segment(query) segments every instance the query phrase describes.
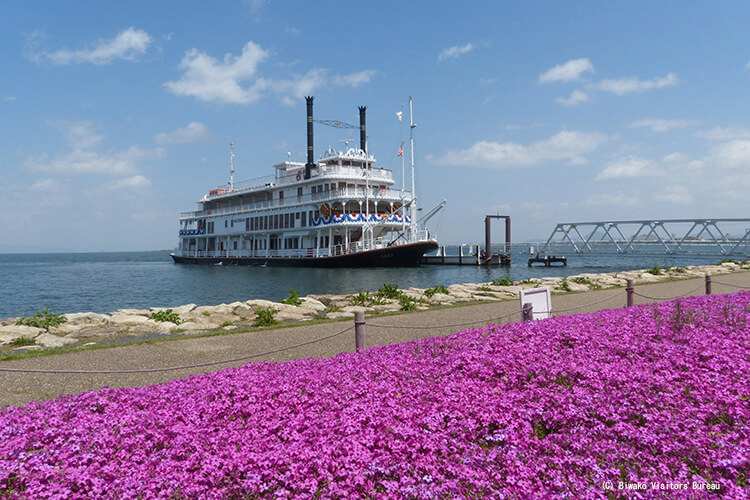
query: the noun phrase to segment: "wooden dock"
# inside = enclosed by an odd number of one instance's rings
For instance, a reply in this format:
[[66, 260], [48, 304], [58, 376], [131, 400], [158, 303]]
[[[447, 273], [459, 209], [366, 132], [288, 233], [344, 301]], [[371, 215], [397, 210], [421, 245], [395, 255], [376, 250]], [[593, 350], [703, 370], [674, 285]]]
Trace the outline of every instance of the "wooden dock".
[[535, 264], [541, 264], [545, 267], [550, 267], [554, 264], [560, 264], [563, 266], [567, 266], [567, 259], [563, 256], [561, 257], [545, 255], [546, 256], [541, 256], [537, 255], [529, 258], [528, 263], [528, 267], [531, 267]]
[[453, 245], [441, 246], [438, 249], [423, 256], [422, 261], [422, 265], [472, 265], [509, 266], [511, 261], [510, 253], [493, 253], [488, 264], [484, 259], [484, 253], [481, 249], [480, 245], [472, 245], [465, 244], [461, 245]]

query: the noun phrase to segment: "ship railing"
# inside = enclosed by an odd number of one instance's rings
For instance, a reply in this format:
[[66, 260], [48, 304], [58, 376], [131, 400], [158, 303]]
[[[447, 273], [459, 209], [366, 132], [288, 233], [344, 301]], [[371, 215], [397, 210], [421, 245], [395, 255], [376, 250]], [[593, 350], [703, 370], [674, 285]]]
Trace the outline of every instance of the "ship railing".
[[393, 178], [392, 171], [382, 168], [369, 168], [369, 174], [366, 174], [365, 169], [358, 167], [352, 167], [333, 165], [322, 165], [317, 168], [318, 177], [327, 175], [344, 176], [356, 179], [364, 179], [367, 177], [373, 181], [379, 180], [392, 181]]
[[[364, 188], [342, 188], [300, 196], [291, 196], [285, 199], [264, 201], [223, 208], [186, 212], [180, 213], [180, 219], [191, 219], [202, 217], [237, 214], [264, 209], [280, 208], [314, 202], [322, 202], [348, 198], [364, 201], [367, 196]], [[370, 201], [401, 201], [402, 192], [399, 190], [386, 188], [382, 189], [370, 187], [369, 195]], [[404, 192], [405, 201], [409, 201], [410, 193]]]

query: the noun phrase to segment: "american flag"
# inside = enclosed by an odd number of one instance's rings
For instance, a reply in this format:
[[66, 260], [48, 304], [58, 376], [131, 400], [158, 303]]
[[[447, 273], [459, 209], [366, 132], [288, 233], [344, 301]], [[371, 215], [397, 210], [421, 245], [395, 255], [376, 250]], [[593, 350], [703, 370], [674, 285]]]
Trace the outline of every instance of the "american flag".
[[397, 157], [399, 157], [403, 156], [403, 148], [402, 146], [398, 149], [397, 153]]

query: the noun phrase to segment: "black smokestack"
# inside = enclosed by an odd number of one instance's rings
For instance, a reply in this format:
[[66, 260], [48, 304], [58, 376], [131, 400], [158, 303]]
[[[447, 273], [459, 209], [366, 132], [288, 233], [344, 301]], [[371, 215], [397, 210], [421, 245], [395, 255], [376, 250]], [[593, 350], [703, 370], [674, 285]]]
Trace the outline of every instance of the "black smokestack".
[[359, 106], [360, 126], [360, 149], [366, 152], [366, 117], [365, 119], [366, 111], [366, 106]]
[[313, 133], [313, 96], [306, 96], [307, 119], [307, 162], [305, 166], [305, 179], [309, 179], [311, 176], [311, 171], [315, 166], [314, 158], [313, 141], [314, 138]]

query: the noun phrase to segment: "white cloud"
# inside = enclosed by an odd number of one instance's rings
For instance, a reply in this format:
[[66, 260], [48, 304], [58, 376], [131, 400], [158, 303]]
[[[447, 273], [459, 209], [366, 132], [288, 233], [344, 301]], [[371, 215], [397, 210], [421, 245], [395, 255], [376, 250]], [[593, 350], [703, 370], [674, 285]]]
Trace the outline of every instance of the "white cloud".
[[475, 47], [472, 43], [468, 43], [462, 46], [453, 46], [443, 50], [438, 57], [438, 61], [452, 58], [456, 58], [467, 53], [471, 52]]
[[689, 204], [693, 203], [693, 199], [686, 187], [679, 185], [673, 185], [665, 188], [663, 191], [654, 193], [652, 197], [656, 201], [678, 204]]
[[55, 180], [47, 178], [48, 179], [41, 179], [37, 181], [32, 185], [30, 189], [34, 191], [47, 192], [51, 191], [56, 188], [58, 184]]
[[750, 129], [746, 129], [733, 127], [726, 128], [716, 127], [710, 130], [696, 133], [696, 137], [718, 141], [726, 141], [734, 139], [750, 139]]
[[303, 96], [312, 94], [317, 89], [329, 82], [335, 85], [348, 86], [355, 88], [370, 82], [375, 70], [366, 70], [345, 75], [327, 76], [327, 70], [323, 68], [313, 68], [303, 75], [285, 79], [273, 79], [262, 77], [258, 72], [258, 66], [268, 58], [269, 53], [250, 40], [243, 48], [241, 56], [226, 54], [222, 62], [205, 53], [194, 49], [187, 51], [178, 67], [185, 72], [179, 80], [165, 82], [165, 87], [177, 95], [190, 96], [206, 101], [213, 101], [231, 104], [250, 104], [261, 98], [266, 91], [272, 91], [279, 96], [284, 104], [295, 105]]
[[151, 185], [151, 181], [147, 178], [142, 175], [134, 175], [134, 176], [121, 179], [110, 184], [105, 187], [114, 190], [121, 190], [142, 189], [147, 187]]
[[160, 133], [155, 138], [156, 144], [180, 144], [202, 142], [208, 142], [212, 140], [214, 136], [203, 123], [197, 122], [191, 122], [186, 127], [178, 129], [169, 133]]
[[588, 85], [587, 88], [612, 93], [619, 96], [635, 92], [644, 92], [649, 90], [672, 86], [678, 84], [678, 78], [674, 73], [670, 73], [664, 77], [647, 80], [641, 80], [636, 77], [616, 79], [604, 79], [597, 83]]
[[14, 102], [16, 99], [16, 97], [14, 96], [6, 96], [2, 99], [6, 102]]
[[586, 58], [578, 58], [580, 59], [570, 60], [561, 65], [557, 65], [551, 68], [544, 73], [540, 74], [539, 81], [541, 83], [564, 82], [579, 81], [582, 74], [588, 71], [594, 72], [593, 64]]
[[571, 131], [562, 131], [548, 139], [533, 143], [528, 146], [514, 143], [501, 143], [485, 141], [481, 141], [464, 150], [450, 151], [439, 157], [428, 156], [439, 164], [448, 165], [497, 168], [531, 166], [550, 161], [567, 161], [575, 163], [581, 163], [583, 154], [593, 151], [601, 144], [607, 140], [607, 136], [598, 132], [590, 133]]
[[580, 90], [574, 90], [567, 98], [563, 97], [559, 97], [555, 99], [556, 102], [565, 106], [571, 107], [586, 102], [590, 101], [588, 94]]
[[660, 176], [666, 174], [663, 170], [655, 166], [650, 160], [638, 157], [630, 157], [620, 159], [609, 163], [606, 168], [597, 175], [596, 180], [604, 180], [630, 178]]
[[334, 76], [333, 81], [335, 84], [343, 86], [349, 86], [353, 88], [359, 87], [361, 84], [369, 83], [375, 72], [374, 70], [366, 70], [356, 73], [352, 73], [348, 75], [338, 76], [340, 75]]
[[64, 175], [98, 174], [115, 176], [130, 175], [137, 173], [139, 162], [146, 159], [163, 156], [163, 150], [145, 150], [136, 145], [127, 150], [103, 153], [96, 150], [103, 140], [103, 136], [95, 133], [90, 122], [84, 121], [75, 122], [57, 121], [51, 121], [47, 124], [57, 128], [65, 138], [71, 151], [52, 157], [45, 154], [28, 158], [25, 162], [25, 166], [31, 170]]
[[69, 153], [52, 158], [48, 158], [46, 154], [28, 159], [25, 164], [28, 168], [37, 171], [67, 175], [100, 174], [116, 176], [134, 174], [137, 170], [137, 165], [139, 161], [147, 157], [151, 157], [152, 153], [135, 146], [126, 151], [114, 153], [104, 154], [93, 151], [75, 150]]
[[304, 76], [289, 80], [274, 81], [273, 86], [274, 92], [281, 95], [282, 102], [287, 105], [293, 106], [305, 96], [314, 94], [316, 89], [325, 85], [327, 71], [322, 68], [315, 68], [307, 72]]
[[719, 145], [714, 148], [711, 155], [712, 161], [718, 168], [745, 168], [750, 167], [750, 140], [740, 139], [736, 139]]
[[92, 149], [98, 146], [102, 141], [104, 137], [94, 132], [92, 121], [76, 121], [54, 120], [49, 120], [46, 124], [59, 130], [65, 139], [69, 146], [76, 150]]
[[137, 61], [139, 57], [145, 53], [152, 41], [152, 37], [144, 31], [131, 27], [119, 33], [114, 38], [107, 40], [99, 40], [91, 49], [69, 50], [64, 49], [52, 52], [42, 52], [30, 55], [31, 59], [37, 62], [48, 61], [60, 65], [67, 65], [73, 63], [90, 63], [98, 65], [108, 64], [117, 59], [132, 61]]
[[674, 152], [665, 156], [662, 161], [665, 163], [682, 163], [688, 160], [687, 156], [682, 153], [678, 152]]
[[633, 196], [629, 196], [619, 192], [618, 193], [593, 195], [584, 201], [583, 204], [589, 206], [631, 206], [640, 203], [640, 198]]
[[632, 122], [629, 126], [631, 128], [649, 128], [654, 132], [662, 133], [674, 128], [682, 128], [691, 126], [694, 122], [688, 120], [672, 119], [662, 119], [650, 118]]
[[284, 29], [285, 34], [295, 36], [299, 36], [303, 33], [300, 29], [290, 26], [286, 25], [285, 24]]
[[226, 103], [247, 104], [255, 101], [261, 96], [261, 92], [267, 88], [269, 83], [262, 79], [255, 79], [252, 85], [243, 87], [242, 83], [255, 77], [258, 65], [270, 55], [258, 45], [250, 41], [243, 47], [241, 55], [237, 56], [226, 54], [223, 61], [219, 61], [205, 53], [193, 48], [186, 53], [178, 67], [185, 72], [179, 80], [166, 82], [165, 86], [177, 95], [192, 96], [205, 101], [217, 101]]

